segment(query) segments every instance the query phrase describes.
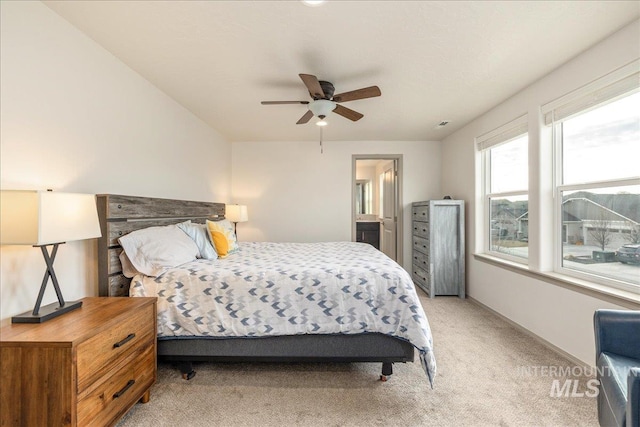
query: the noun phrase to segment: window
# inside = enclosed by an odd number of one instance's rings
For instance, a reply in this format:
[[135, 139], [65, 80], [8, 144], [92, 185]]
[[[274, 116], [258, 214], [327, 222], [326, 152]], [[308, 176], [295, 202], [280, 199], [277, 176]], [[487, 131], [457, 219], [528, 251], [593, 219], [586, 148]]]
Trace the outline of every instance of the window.
[[557, 166], [555, 197], [557, 241], [558, 252], [557, 269], [563, 273], [631, 290], [640, 288], [640, 259], [625, 258], [624, 252], [635, 250], [640, 242], [640, 92], [632, 90], [552, 122]]
[[625, 297], [628, 293], [640, 296], [640, 159], [640, 58], [542, 106], [530, 105], [528, 114], [476, 138], [478, 169], [478, 207], [476, 211], [476, 241], [478, 254], [492, 262], [509, 261], [510, 268], [520, 269], [555, 280]]
[[528, 140], [526, 115], [504, 126], [477, 139], [483, 157], [484, 205], [484, 251], [493, 255], [525, 263], [528, 257]]

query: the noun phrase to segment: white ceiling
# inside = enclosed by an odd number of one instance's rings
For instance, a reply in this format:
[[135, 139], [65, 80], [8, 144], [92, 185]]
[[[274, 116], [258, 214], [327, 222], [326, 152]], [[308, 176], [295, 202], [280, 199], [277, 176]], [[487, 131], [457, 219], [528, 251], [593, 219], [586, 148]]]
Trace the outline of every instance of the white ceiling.
[[[267, 141], [318, 140], [319, 130], [313, 120], [304, 126], [295, 123], [307, 111], [304, 105], [261, 106], [262, 100], [309, 100], [309, 94], [297, 75], [304, 72], [332, 82], [338, 93], [378, 84], [382, 97], [348, 102], [345, 106], [365, 114], [363, 119], [355, 123], [333, 113], [324, 132], [324, 140], [439, 140], [549, 72], [587, 48], [640, 16], [640, 1], [461, 1], [457, 2], [385, 1], [330, 1], [319, 7], [312, 7], [293, 1], [49, 1], [44, 3], [231, 141]], [[452, 123], [438, 130], [433, 127], [444, 119]]]

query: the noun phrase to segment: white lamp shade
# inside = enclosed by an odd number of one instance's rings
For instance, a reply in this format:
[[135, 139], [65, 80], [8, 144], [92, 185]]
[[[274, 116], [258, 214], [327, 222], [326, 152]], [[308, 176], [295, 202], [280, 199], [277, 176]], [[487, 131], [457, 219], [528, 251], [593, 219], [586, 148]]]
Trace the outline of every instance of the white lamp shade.
[[232, 222], [238, 223], [239, 222], [244, 222], [248, 221], [248, 214], [246, 205], [226, 205], [225, 212], [225, 218]]
[[95, 196], [90, 194], [65, 193], [37, 191], [19, 191], [3, 190], [0, 194], [0, 244], [7, 245], [45, 245], [101, 237], [101, 232], [97, 212]]

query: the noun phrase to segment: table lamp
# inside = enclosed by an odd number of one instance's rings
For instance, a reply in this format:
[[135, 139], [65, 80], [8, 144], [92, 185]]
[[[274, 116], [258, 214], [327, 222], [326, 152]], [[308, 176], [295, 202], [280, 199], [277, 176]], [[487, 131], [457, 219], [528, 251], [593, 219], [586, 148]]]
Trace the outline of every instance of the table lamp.
[[239, 222], [247, 222], [248, 218], [247, 205], [235, 205], [226, 205], [225, 210], [225, 218], [234, 223], [234, 232], [237, 236], [236, 230], [237, 224]]
[[[0, 245], [31, 245], [41, 249], [46, 265], [46, 270], [33, 311], [24, 313], [12, 318], [12, 323], [41, 323], [80, 307], [81, 301], [65, 302], [61, 292], [53, 266], [59, 245], [69, 241], [80, 240], [100, 237], [101, 233], [98, 218], [95, 196], [90, 194], [63, 193], [48, 191], [31, 191], [1, 190], [0, 195]], [[50, 277], [58, 299], [58, 304], [55, 303], [40, 307]], [[48, 251], [50, 245], [52, 250]]]

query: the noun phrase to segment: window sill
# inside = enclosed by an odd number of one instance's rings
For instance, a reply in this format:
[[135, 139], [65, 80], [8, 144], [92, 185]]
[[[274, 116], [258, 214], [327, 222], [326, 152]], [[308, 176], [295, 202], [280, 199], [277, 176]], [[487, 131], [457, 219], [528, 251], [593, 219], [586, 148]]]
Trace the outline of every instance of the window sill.
[[578, 292], [625, 307], [632, 309], [640, 309], [640, 295], [632, 292], [618, 289], [588, 281], [579, 279], [553, 272], [540, 272], [531, 270], [529, 266], [497, 257], [485, 254], [473, 254], [476, 260], [484, 262], [508, 269], [508, 270], [544, 281], [551, 284]]

